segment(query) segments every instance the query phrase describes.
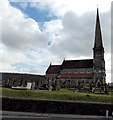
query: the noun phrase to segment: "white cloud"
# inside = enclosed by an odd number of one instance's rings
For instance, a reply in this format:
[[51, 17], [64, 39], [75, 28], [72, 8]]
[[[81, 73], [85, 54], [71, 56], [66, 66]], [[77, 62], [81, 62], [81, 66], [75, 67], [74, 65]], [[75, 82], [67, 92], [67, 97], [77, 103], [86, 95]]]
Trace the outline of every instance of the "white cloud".
[[[25, 16], [21, 11], [13, 7], [9, 4], [7, 0], [5, 0], [1, 2], [2, 7], [0, 7], [0, 12], [2, 16], [2, 35], [0, 43], [0, 50], [1, 50], [0, 54], [2, 57], [2, 62], [0, 63], [2, 67], [1, 66], [0, 71], [19, 72], [19, 71], [23, 72], [27, 71], [25, 72], [31, 71], [29, 72], [35, 71], [29, 68], [34, 65], [30, 64], [33, 63], [37, 63], [38, 65], [42, 65], [44, 61], [44, 60], [41, 59], [42, 55], [43, 54], [37, 54], [37, 56], [36, 58], [31, 60], [32, 59], [28, 58], [26, 54], [30, 54], [31, 53], [33, 57], [33, 55], [30, 49], [35, 48], [33, 49], [38, 48], [37, 52], [40, 50], [46, 49], [48, 46], [48, 39], [47, 35], [41, 32], [39, 28], [38, 23], [34, 20]], [[38, 70], [34, 72], [38, 73], [36, 72], [42, 73], [44, 71], [38, 71]], [[19, 63], [20, 67], [17, 69]], [[35, 69], [37, 69], [35, 68], [36, 64], [34, 66], [34, 70]], [[38, 69], [42, 69], [39, 67], [36, 68]], [[45, 54], [45, 53], [46, 52], [42, 53]], [[22, 63], [23, 65], [23, 66], [21, 65]]]
[[104, 12], [109, 10], [111, 5], [111, 1], [113, 0], [83, 0], [85, 1], [81, 0], [45, 0], [47, 1], [43, 0], [34, 0], [34, 2], [31, 2], [31, 7], [34, 7], [38, 9], [47, 9], [47, 7], [50, 11], [50, 13], [51, 15], [62, 16], [68, 11], [72, 11], [78, 14], [82, 14], [88, 11], [92, 11], [96, 10], [97, 6], [98, 3], [98, 6], [101, 12]]
[[62, 21], [63, 20], [53, 20], [49, 22], [45, 22], [44, 25], [44, 31], [43, 32], [49, 36], [49, 40], [51, 43], [51, 45], [57, 45], [57, 43], [59, 43], [63, 38], [62, 33], [61, 33], [63, 28]]
[[6, 46], [2, 44], [0, 50], [0, 56], [2, 56], [2, 61], [0, 63], [0, 67], [1, 65], [0, 71], [13, 72], [19, 72], [32, 73], [41, 74], [45, 74], [45, 70], [47, 69], [47, 65], [49, 65], [51, 61], [54, 61], [54, 59], [53, 55], [46, 50], [41, 49], [37, 48], [39, 49], [33, 49], [25, 51], [23, 51], [15, 50], [15, 51], [10, 48], [10, 49]]
[[108, 53], [106, 54], [105, 55], [105, 62], [106, 74], [106, 80], [107, 82], [111, 82], [111, 55], [112, 54]]
[[28, 18], [19, 10], [15, 8], [14, 8], [11, 6], [5, 3], [5, 6], [3, 7], [1, 11], [2, 11], [2, 25], [3, 23], [2, 30], [3, 40], [2, 42], [7, 46], [12, 48], [21, 49], [25, 50], [27, 47], [27, 49], [31, 47], [32, 46], [38, 47], [42, 47], [43, 48], [47, 46], [48, 39], [46, 35], [41, 32], [39, 28], [38, 23], [34, 20], [30, 18]]
[[26, 9], [28, 7], [28, 3], [26, 2], [21, 2], [20, 5], [23, 9]]
[[[55, 42], [51, 41], [56, 44], [52, 44], [49, 48], [49, 49], [53, 54], [57, 54], [59, 56], [66, 57], [73, 56], [75, 59], [81, 56], [90, 57], [88, 56], [92, 57], [92, 50], [94, 42], [95, 30], [95, 25], [96, 17], [95, 12], [91, 12], [85, 13], [85, 14], [81, 16], [76, 16], [78, 15], [71, 11], [69, 12], [68, 12], [63, 16], [62, 20], [59, 20], [59, 22], [55, 20], [54, 22], [52, 21], [46, 23], [45, 26], [45, 32], [51, 34], [51, 39]], [[103, 14], [101, 19], [102, 19], [101, 25], [103, 29], [102, 28], [103, 40], [105, 45], [105, 49], [106, 53], [109, 53], [110, 51], [111, 40], [110, 37], [110, 22], [109, 20], [106, 24], [106, 19], [110, 19], [110, 12], [107, 12]], [[56, 29], [57, 27], [57, 31]], [[86, 46], [87, 44], [87, 48]]]

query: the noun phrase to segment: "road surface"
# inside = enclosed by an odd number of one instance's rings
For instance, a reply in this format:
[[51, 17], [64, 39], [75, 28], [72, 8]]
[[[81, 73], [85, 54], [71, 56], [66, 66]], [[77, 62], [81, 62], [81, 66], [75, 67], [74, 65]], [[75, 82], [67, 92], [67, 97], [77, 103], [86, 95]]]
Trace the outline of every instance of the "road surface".
[[2, 119], [3, 120], [113, 120], [113, 118], [109, 117], [108, 119], [105, 118], [105, 116], [98, 116], [84, 115], [74, 115], [60, 114], [52, 114], [38, 113], [20, 112], [5, 111], [2, 111], [0, 115], [1, 115]]

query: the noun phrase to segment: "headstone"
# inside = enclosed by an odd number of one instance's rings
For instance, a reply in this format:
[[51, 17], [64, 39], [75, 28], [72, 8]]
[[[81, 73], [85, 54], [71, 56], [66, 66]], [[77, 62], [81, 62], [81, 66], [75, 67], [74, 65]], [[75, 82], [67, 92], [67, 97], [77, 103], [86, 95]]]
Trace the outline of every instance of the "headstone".
[[106, 118], [108, 118], [108, 110], [106, 110]]
[[52, 91], [52, 86], [50, 86], [49, 91]]
[[31, 89], [32, 83], [29, 83], [28, 81], [27, 85], [27, 89]]

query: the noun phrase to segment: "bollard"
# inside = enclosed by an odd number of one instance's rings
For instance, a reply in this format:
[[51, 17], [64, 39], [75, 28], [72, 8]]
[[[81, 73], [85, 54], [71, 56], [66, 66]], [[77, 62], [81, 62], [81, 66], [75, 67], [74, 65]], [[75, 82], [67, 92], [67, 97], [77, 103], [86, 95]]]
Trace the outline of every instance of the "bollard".
[[108, 110], [106, 110], [106, 118], [108, 118]]

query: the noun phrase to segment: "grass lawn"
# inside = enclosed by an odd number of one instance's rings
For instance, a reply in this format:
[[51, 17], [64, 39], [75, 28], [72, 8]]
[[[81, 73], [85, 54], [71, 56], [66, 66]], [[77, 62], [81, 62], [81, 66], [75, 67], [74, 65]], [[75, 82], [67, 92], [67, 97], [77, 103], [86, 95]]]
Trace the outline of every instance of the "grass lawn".
[[2, 94], [1, 96], [9, 97], [22, 98], [31, 98], [42, 99], [57, 100], [73, 101], [78, 101], [93, 102], [97, 102], [112, 103], [113, 98], [112, 94], [113, 96], [113, 93], [109, 94], [111, 95], [100, 94], [84, 93], [76, 92], [76, 91], [74, 92], [66, 89], [62, 89], [58, 91], [40, 91], [24, 90], [17, 90], [6, 88], [0, 88], [2, 90]]

